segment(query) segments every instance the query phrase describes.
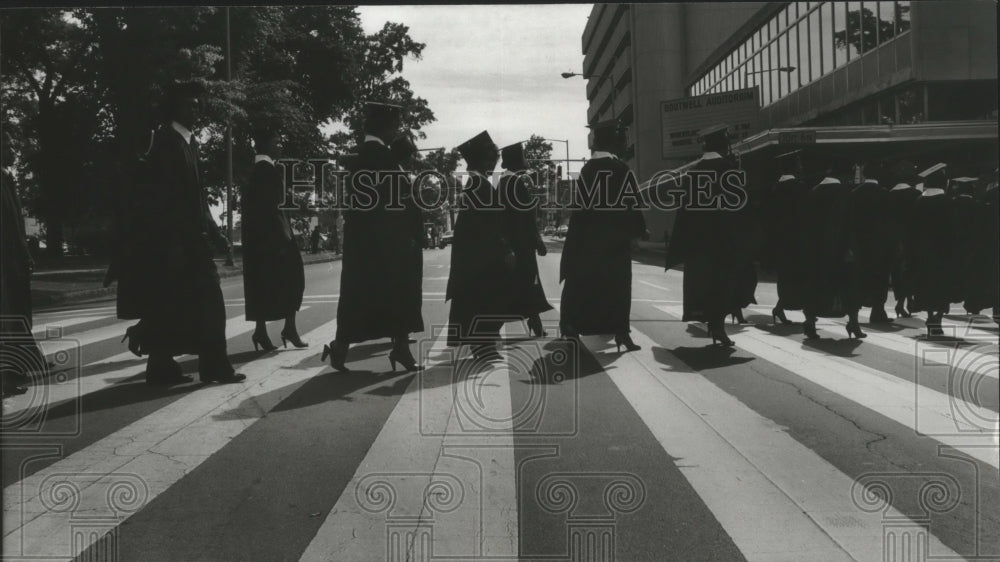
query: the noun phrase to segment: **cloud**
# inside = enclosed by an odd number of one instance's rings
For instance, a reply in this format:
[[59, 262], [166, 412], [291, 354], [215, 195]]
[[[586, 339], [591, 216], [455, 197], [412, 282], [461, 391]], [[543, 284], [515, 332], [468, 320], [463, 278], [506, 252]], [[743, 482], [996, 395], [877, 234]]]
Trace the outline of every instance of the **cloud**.
[[[500, 145], [525, 139], [533, 133], [556, 139], [569, 139], [571, 159], [588, 156], [587, 144], [585, 81], [579, 78], [562, 79], [560, 72], [582, 70], [581, 36], [591, 9], [591, 5], [556, 5], [531, 5], [361, 6], [358, 10], [364, 31], [372, 34], [389, 21], [408, 25], [412, 39], [426, 44], [422, 59], [405, 62], [403, 74], [410, 82], [415, 94], [428, 100], [438, 120], [423, 129], [428, 137], [420, 144], [430, 147], [454, 147], [486, 128]], [[554, 143], [554, 156], [564, 158], [565, 150], [563, 143]], [[572, 163], [571, 169], [578, 170], [580, 163]]]

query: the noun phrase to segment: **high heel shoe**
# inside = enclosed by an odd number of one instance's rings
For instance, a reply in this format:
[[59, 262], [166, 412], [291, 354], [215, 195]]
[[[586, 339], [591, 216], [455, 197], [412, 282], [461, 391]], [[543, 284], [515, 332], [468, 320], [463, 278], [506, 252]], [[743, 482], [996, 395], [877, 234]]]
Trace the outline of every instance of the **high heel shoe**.
[[253, 333], [251, 337], [255, 352], [260, 346], [266, 352], [274, 351], [278, 348], [270, 341], [266, 333], [263, 334]]
[[851, 321], [847, 323], [846, 328], [849, 338], [853, 338], [862, 339], [868, 336], [861, 329], [857, 321]]
[[626, 333], [624, 334], [615, 335], [615, 341], [617, 352], [620, 353], [621, 351], [621, 347], [624, 346], [628, 352], [640, 350], [641, 346], [638, 345], [633, 342], [629, 334]]
[[806, 338], [811, 340], [820, 338], [816, 330], [816, 321], [807, 321], [803, 325], [804, 334]]
[[547, 336], [547, 332], [543, 328], [542, 323], [539, 317], [535, 316], [528, 319], [527, 321], [527, 325], [529, 329], [533, 336], [538, 338], [542, 338]]
[[143, 355], [143, 348], [141, 340], [141, 332], [140, 323], [127, 328], [122, 339], [122, 343], [128, 341], [127, 348], [128, 346], [129, 351], [137, 356], [142, 357]]
[[909, 318], [913, 315], [904, 307], [902, 302], [898, 302], [895, 306], [895, 311], [897, 318]]
[[776, 307], [772, 309], [772, 315], [773, 323], [777, 324], [779, 320], [782, 324], [789, 324], [791, 323], [787, 318], [783, 309]]
[[409, 350], [408, 348], [404, 350], [391, 350], [388, 356], [393, 372], [396, 372], [396, 364], [399, 363], [403, 368], [404, 372], [423, 370], [423, 365], [418, 365]]
[[710, 325], [709, 330], [713, 345], [719, 345], [723, 347], [732, 347], [736, 345], [728, 336], [722, 326], [717, 326], [713, 327]]
[[329, 356], [330, 360], [330, 365], [339, 372], [346, 372], [349, 370], [345, 364], [347, 352], [347, 346], [341, 345], [334, 341], [328, 345], [324, 345], [322, 350], [321, 361], [325, 361]]
[[287, 347], [287, 342], [291, 342], [295, 348], [303, 348], [308, 347], [307, 343], [303, 342], [297, 332], [289, 332], [283, 329], [280, 335], [282, 341], [283, 347]]
[[941, 319], [936, 317], [929, 317], [926, 322], [926, 326], [928, 334], [928, 336], [940, 336], [945, 334], [941, 325]]

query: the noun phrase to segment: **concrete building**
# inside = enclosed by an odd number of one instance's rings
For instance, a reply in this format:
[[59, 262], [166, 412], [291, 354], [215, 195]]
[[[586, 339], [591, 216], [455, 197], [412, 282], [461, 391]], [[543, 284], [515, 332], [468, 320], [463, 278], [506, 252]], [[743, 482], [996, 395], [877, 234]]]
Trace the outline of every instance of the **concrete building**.
[[[675, 169], [691, 159], [690, 152], [671, 151], [665, 133], [671, 126], [668, 101], [688, 98], [686, 123], [691, 130], [719, 119], [720, 113], [705, 102], [743, 94], [756, 98], [755, 116], [741, 127], [738, 147], [750, 152], [776, 144], [815, 143], [816, 134], [788, 135], [789, 129], [823, 128], [820, 139], [834, 139], [845, 147], [905, 137], [910, 153], [916, 147], [937, 151], [941, 145], [930, 141], [970, 138], [987, 152], [996, 153], [997, 88], [997, 4], [986, 0], [914, 1], [702, 3], [595, 5], [583, 33], [584, 75], [590, 77], [586, 93], [589, 99], [588, 122], [616, 117], [630, 126], [628, 148], [624, 156], [642, 183], [664, 169]], [[660, 239], [671, 222], [667, 212], [646, 215], [654, 239]], [[839, 127], [868, 128], [864, 140], [828, 130]], [[899, 129], [912, 129], [900, 136]]]

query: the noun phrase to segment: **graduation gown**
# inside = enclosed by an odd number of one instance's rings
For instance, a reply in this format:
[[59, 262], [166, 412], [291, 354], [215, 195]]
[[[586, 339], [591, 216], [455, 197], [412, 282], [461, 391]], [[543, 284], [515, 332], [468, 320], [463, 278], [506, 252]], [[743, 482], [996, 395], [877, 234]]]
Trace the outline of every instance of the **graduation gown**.
[[629, 207], [628, 201], [618, 201], [626, 185], [631, 180], [628, 166], [618, 158], [600, 157], [589, 160], [582, 169], [575, 186], [582, 199], [585, 187], [601, 195], [595, 195], [595, 201], [619, 202], [615, 210], [584, 208], [572, 211], [560, 264], [560, 279], [563, 283], [560, 324], [564, 332], [585, 335], [626, 333], [630, 331], [631, 288], [632, 284], [631, 257], [631, 243], [645, 232], [645, 223], [641, 210]]
[[[733, 212], [734, 228], [740, 235], [734, 239], [737, 245], [737, 255], [741, 257], [736, 272], [737, 278], [736, 293], [736, 308], [741, 309], [756, 303], [755, 292], [758, 281], [755, 260], [761, 255], [764, 235], [762, 220], [767, 197], [766, 192], [753, 183], [744, 186], [747, 194], [747, 201], [743, 208]], [[737, 169], [737, 164], [734, 160], [730, 160], [733, 170]]]
[[[676, 216], [665, 263], [667, 270], [683, 264], [683, 321], [711, 322], [719, 320], [741, 307], [740, 275], [750, 257], [745, 244], [739, 240], [741, 234], [738, 227], [737, 213], [721, 209], [692, 209], [694, 204], [692, 187], [688, 181], [688, 193]], [[691, 169], [719, 174], [734, 167], [736, 163], [715, 153], [706, 153]], [[724, 194], [719, 180], [710, 183], [708, 196], [714, 200]]]
[[875, 181], [867, 180], [850, 191], [849, 201], [850, 227], [856, 240], [855, 256], [858, 276], [859, 304], [864, 307], [870, 307], [874, 310], [883, 308], [887, 299], [892, 262], [893, 249], [888, 230], [890, 210], [889, 192]]
[[149, 241], [145, 237], [149, 235], [145, 226], [152, 210], [143, 208], [144, 181], [149, 181], [148, 154], [134, 160], [117, 162], [114, 167], [112, 179], [115, 205], [113, 221], [112, 252], [106, 284], [116, 280], [116, 312], [119, 319], [137, 319], [141, 317], [142, 309], [144, 276], [147, 269], [145, 262]]
[[500, 200], [488, 178], [478, 174], [471, 174], [462, 193], [465, 201], [456, 218], [452, 246], [450, 273], [446, 293], [446, 300], [450, 301], [448, 345], [454, 348], [465, 343], [494, 341], [504, 318], [512, 315], [513, 271], [505, 263], [505, 257], [512, 251], [505, 216], [500, 206]]
[[423, 299], [422, 285], [423, 277], [423, 251], [427, 244], [423, 226], [423, 218], [422, 211], [417, 203], [411, 176], [406, 173], [402, 179], [402, 203], [405, 208], [406, 222], [411, 232], [411, 236], [415, 243], [408, 249], [403, 287], [406, 316], [405, 323], [415, 328], [420, 328], [413, 331], [423, 331], [422, 307]]
[[380, 142], [369, 140], [359, 148], [358, 157], [351, 163], [350, 189], [356, 198], [344, 215], [343, 253], [340, 290], [341, 295], [337, 313], [337, 341], [356, 343], [375, 339], [396, 337], [423, 330], [422, 318], [414, 314], [412, 298], [413, 251], [421, 246], [412, 226], [412, 217], [401, 204], [402, 194], [392, 195], [392, 189], [405, 189], [405, 175], [399, 168], [388, 147]]
[[304, 289], [304, 271], [302, 259], [289, 222], [283, 211], [279, 209], [284, 199], [284, 183], [281, 169], [271, 162], [260, 160], [254, 166], [249, 183], [242, 190], [242, 200], [243, 270], [246, 319], [250, 321], [270, 321], [284, 319], [300, 308]]
[[205, 192], [200, 181], [197, 146], [187, 142], [179, 132], [167, 124], [156, 131], [149, 157], [149, 182], [144, 187], [145, 231], [143, 235], [149, 251], [136, 259], [144, 267], [141, 298], [142, 344], [150, 353], [172, 355], [217, 352], [224, 358], [226, 313], [217, 271], [213, 258], [212, 242], [220, 237], [217, 226], [211, 218]]
[[516, 262], [512, 276], [512, 313], [525, 318], [531, 317], [553, 308], [547, 301], [540, 279], [536, 257], [536, 251], [543, 243], [539, 234], [535, 218], [535, 199], [529, 177], [523, 174], [518, 175], [507, 173], [500, 177], [498, 188], [504, 208], [507, 238], [515, 255]]
[[956, 295], [954, 276], [958, 274], [953, 270], [956, 252], [951, 234], [952, 200], [940, 189], [926, 189], [913, 204], [913, 228], [909, 253], [909, 262], [912, 266], [913, 278], [913, 302], [910, 307], [910, 311], [947, 312]]
[[891, 285], [895, 300], [899, 302], [907, 298], [912, 298], [913, 287], [912, 268], [908, 258], [909, 253], [908, 249], [911, 244], [913, 205], [920, 193], [916, 188], [906, 185], [892, 188], [889, 192], [889, 224], [887, 230], [887, 236], [890, 242], [892, 250], [891, 261]]
[[953, 295], [952, 302], [962, 302], [967, 300], [972, 291], [974, 283], [973, 274], [978, 268], [976, 261], [976, 247], [980, 242], [976, 237], [976, 224], [979, 214], [979, 203], [970, 195], [956, 195], [951, 198], [951, 227], [950, 232], [954, 246], [951, 274], [954, 280]]
[[805, 308], [806, 314], [821, 317], [841, 317], [859, 310], [858, 282], [855, 239], [850, 225], [849, 208], [850, 189], [834, 178], [826, 178], [810, 190], [806, 200], [806, 210], [805, 215], [808, 227], [804, 235], [805, 251], [804, 260], [807, 271], [807, 286]]
[[777, 181], [770, 198], [767, 212], [768, 222], [767, 248], [769, 265], [776, 272], [777, 280], [778, 305], [785, 310], [801, 310], [804, 304], [807, 280], [807, 271], [803, 259], [805, 248], [803, 237], [806, 228], [805, 219], [805, 204], [808, 188], [801, 180], [792, 175], [784, 175]]
[[998, 188], [994, 184], [985, 193], [979, 202], [975, 224], [971, 239], [966, 242], [971, 246], [972, 261], [968, 290], [965, 299], [964, 308], [971, 313], [978, 313], [985, 309], [1000, 309], [1000, 208], [998, 208]]
[[2, 192], [2, 215], [0, 219], [0, 243], [2, 247], [2, 258], [0, 262], [0, 313], [3, 317], [0, 323], [0, 349], [4, 365], [24, 377], [32, 372], [45, 372], [46, 364], [31, 331], [32, 325], [32, 313], [30, 287], [31, 260], [25, 237], [24, 222], [19, 199], [12, 179], [5, 169], [0, 174], [0, 188]]

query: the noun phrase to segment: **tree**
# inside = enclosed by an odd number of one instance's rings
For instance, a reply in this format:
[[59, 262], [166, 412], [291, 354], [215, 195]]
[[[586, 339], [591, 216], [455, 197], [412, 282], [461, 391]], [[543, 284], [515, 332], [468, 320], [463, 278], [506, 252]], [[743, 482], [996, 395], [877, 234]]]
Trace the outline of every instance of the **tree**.
[[458, 180], [455, 175], [461, 156], [458, 150], [454, 148], [446, 152], [442, 149], [431, 152], [419, 159], [415, 169], [436, 171], [439, 177], [437, 178], [428, 176], [424, 184], [419, 186], [422, 190], [431, 192], [422, 195], [424, 201], [442, 201], [441, 207], [434, 212], [425, 212], [425, 220], [429, 219], [439, 224], [446, 222], [446, 226], [453, 226], [455, 218], [454, 204], [457, 198], [458, 186]]

